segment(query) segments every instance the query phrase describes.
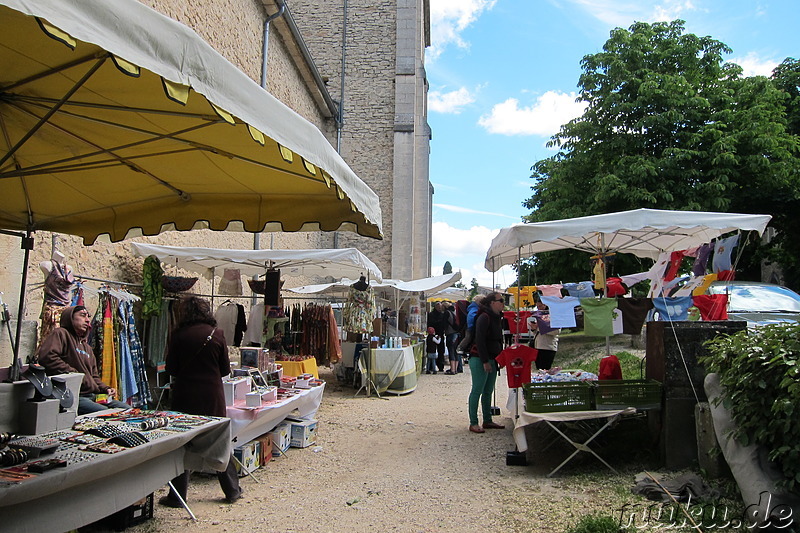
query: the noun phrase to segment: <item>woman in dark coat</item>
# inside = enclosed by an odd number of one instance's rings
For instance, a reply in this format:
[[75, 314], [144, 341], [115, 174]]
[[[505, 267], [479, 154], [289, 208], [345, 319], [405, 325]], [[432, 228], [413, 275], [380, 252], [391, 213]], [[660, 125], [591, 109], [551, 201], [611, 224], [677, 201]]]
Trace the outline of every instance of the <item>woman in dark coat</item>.
[[[171, 406], [173, 410], [194, 415], [226, 417], [226, 407], [222, 378], [230, 373], [230, 364], [225, 336], [221, 328], [217, 328], [209, 303], [205, 300], [197, 297], [189, 297], [180, 301], [178, 309], [178, 325], [171, 335], [166, 360], [166, 370], [172, 378], [171, 391]], [[241, 497], [242, 491], [239, 484], [235, 466], [232, 457], [225, 471], [217, 473], [219, 482], [228, 503], [233, 503]], [[172, 480], [172, 484], [185, 502], [187, 493], [190, 472], [187, 471]], [[170, 494], [158, 500], [161, 504], [173, 507], [183, 506], [171, 489]]]
[[[493, 422], [491, 417], [492, 397], [498, 370], [498, 365], [495, 359], [503, 349], [503, 335], [501, 323], [502, 313], [505, 303], [502, 293], [492, 292], [487, 295], [480, 304], [480, 308], [475, 324], [475, 344], [477, 353], [471, 352], [469, 361], [472, 383], [471, 391], [469, 395], [468, 409], [470, 422], [469, 430], [476, 433], [482, 433], [487, 429], [505, 429], [503, 425]], [[482, 410], [483, 424], [479, 426], [478, 411], [479, 402]]]

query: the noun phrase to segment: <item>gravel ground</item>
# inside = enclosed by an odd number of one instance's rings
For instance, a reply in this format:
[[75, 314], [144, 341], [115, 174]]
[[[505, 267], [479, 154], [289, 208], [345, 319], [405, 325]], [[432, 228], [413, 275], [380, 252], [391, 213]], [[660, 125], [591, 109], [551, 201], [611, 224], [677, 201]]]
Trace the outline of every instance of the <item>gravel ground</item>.
[[[330, 369], [322, 368], [319, 374], [328, 382], [318, 416], [317, 445], [303, 449], [292, 449], [242, 481], [245, 496], [233, 506], [222, 503], [222, 493], [214, 477], [195, 475], [190, 486], [189, 502], [198, 520], [191, 523], [184, 510], [156, 506], [154, 519], [127, 530], [132, 533], [175, 531], [184, 527], [191, 531], [228, 532], [261, 531], [314, 532], [466, 532], [489, 530], [562, 533], [584, 515], [600, 512], [611, 515], [625, 503], [643, 501], [630, 493], [634, 475], [653, 460], [646, 437], [624, 435], [600, 453], [621, 473], [616, 476], [589, 455], [566, 466], [555, 478], [546, 476], [572, 450], [558, 444], [545, 451], [529, 451], [529, 466], [506, 466], [506, 451], [515, 449], [512, 438], [513, 414], [505, 409], [508, 390], [504, 373], [498, 380], [496, 403], [503, 412], [495, 421], [506, 425], [506, 429], [477, 434], [468, 432], [467, 399], [470, 386], [470, 373], [421, 375], [415, 392], [402, 396], [370, 397], [354, 396], [354, 389], [339, 384]], [[542, 448], [538, 432], [530, 448]], [[155, 494], [156, 500], [167, 493], [162, 488]]]

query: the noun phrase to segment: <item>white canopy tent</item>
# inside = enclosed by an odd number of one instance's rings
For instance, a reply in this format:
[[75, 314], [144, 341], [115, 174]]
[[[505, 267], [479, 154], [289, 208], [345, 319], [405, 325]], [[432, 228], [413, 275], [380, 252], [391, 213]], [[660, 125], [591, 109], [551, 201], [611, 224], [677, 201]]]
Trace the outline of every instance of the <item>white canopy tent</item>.
[[[771, 219], [770, 215], [642, 209], [529, 224], [518, 224], [502, 229], [492, 241], [485, 259], [485, 267], [491, 272], [495, 272], [505, 265], [516, 263], [537, 253], [565, 249], [575, 249], [602, 255], [613, 253], [630, 253], [640, 257], [656, 259], [661, 252], [683, 250], [706, 243], [724, 234], [739, 230], [752, 230], [761, 235]], [[607, 337], [607, 354], [610, 349]]]
[[332, 249], [270, 250], [247, 250], [168, 246], [139, 243], [133, 242], [130, 247], [134, 254], [143, 257], [154, 255], [163, 263], [177, 266], [210, 279], [215, 275], [215, 270], [222, 267], [239, 269], [242, 274], [252, 276], [264, 274], [269, 268], [280, 269], [282, 275], [297, 276], [329, 276], [333, 277], [350, 276], [357, 278], [361, 275], [378, 280], [382, 280], [382, 274], [379, 268], [363, 254], [354, 248]]
[[[407, 281], [388, 279], [381, 281], [371, 280], [370, 285], [374, 290], [389, 290], [399, 293], [428, 292], [437, 292], [458, 282], [461, 278], [461, 272]], [[344, 278], [337, 282], [302, 286], [299, 287], [284, 289], [297, 294], [325, 294], [342, 296], [346, 294], [350, 286], [355, 283], [355, 279]]]
[[573, 249], [602, 254], [613, 252], [633, 254], [640, 257], [655, 259], [661, 252], [687, 249], [710, 241], [726, 233], [738, 230], [752, 230], [762, 234], [771, 219], [770, 215], [642, 209], [527, 224], [518, 224], [502, 229], [492, 241], [485, 259], [485, 268], [491, 272], [495, 272], [505, 265], [509, 265], [538, 253], [563, 249]]

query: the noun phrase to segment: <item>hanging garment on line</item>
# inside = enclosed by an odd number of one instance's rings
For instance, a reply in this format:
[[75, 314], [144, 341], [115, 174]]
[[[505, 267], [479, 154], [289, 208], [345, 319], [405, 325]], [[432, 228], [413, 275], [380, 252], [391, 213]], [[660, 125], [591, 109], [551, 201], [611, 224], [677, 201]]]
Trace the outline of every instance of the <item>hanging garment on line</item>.
[[616, 299], [610, 298], [604, 298], [600, 299], [592, 298], [581, 298], [580, 302], [584, 312], [584, 334], [590, 336], [599, 336], [604, 337], [613, 335], [613, 319], [612, 315], [617, 305]]
[[495, 359], [500, 367], [506, 367], [507, 382], [509, 388], [516, 388], [520, 387], [525, 383], [531, 383], [531, 363], [536, 360], [538, 354], [537, 350], [524, 344], [516, 344], [503, 350]]
[[582, 281], [584, 282], [568, 283], [563, 284], [563, 288], [567, 290], [569, 296], [581, 298], [587, 298], [595, 296], [593, 282], [591, 281]]
[[565, 328], [576, 327], [575, 309], [580, 303], [580, 299], [573, 297], [556, 298], [552, 297], [542, 296], [541, 301], [548, 306], [550, 313], [550, 326], [554, 328]]
[[735, 248], [739, 240], [739, 235], [735, 235], [724, 239], [717, 240], [714, 246], [714, 255], [712, 261], [712, 268], [713, 272], [718, 273], [721, 271], [730, 270], [733, 268], [731, 258], [733, 249]]
[[699, 247], [696, 253], [694, 263], [692, 269], [693, 276], [699, 277], [705, 275], [708, 260], [713, 249], [713, 246], [709, 243], [705, 243]]
[[692, 296], [684, 297], [661, 297], [652, 299], [655, 310], [659, 312], [659, 321], [686, 321], [688, 318], [688, 310], [693, 304]]
[[561, 288], [562, 290], [562, 284], [550, 284], [548, 285], [537, 285], [537, 289], [545, 296], [560, 298], [562, 297]]
[[637, 335], [641, 334], [644, 323], [648, 313], [653, 307], [652, 299], [640, 297], [641, 298], [621, 298], [617, 299], [617, 308], [622, 312], [623, 330], [623, 334]]
[[693, 297], [693, 304], [700, 312], [701, 317], [703, 321], [716, 320], [728, 320], [727, 310], [728, 294], [716, 294], [714, 295], [701, 295]]

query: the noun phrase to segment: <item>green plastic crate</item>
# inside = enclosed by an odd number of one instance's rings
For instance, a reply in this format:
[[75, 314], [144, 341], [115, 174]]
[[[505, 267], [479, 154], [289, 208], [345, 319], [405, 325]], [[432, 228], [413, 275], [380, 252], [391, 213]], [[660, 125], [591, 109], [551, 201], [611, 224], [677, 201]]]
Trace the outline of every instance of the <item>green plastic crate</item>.
[[577, 382], [537, 383], [531, 383], [523, 384], [523, 392], [525, 403], [525, 411], [535, 413], [567, 411], [580, 411], [593, 410], [593, 389], [591, 385], [585, 382], [575, 381]]
[[594, 396], [596, 408], [600, 410], [608, 410], [623, 409], [629, 407], [634, 407], [641, 410], [656, 409], [661, 407], [662, 388], [660, 383], [654, 380], [637, 379], [639, 380], [601, 380], [594, 383]]

